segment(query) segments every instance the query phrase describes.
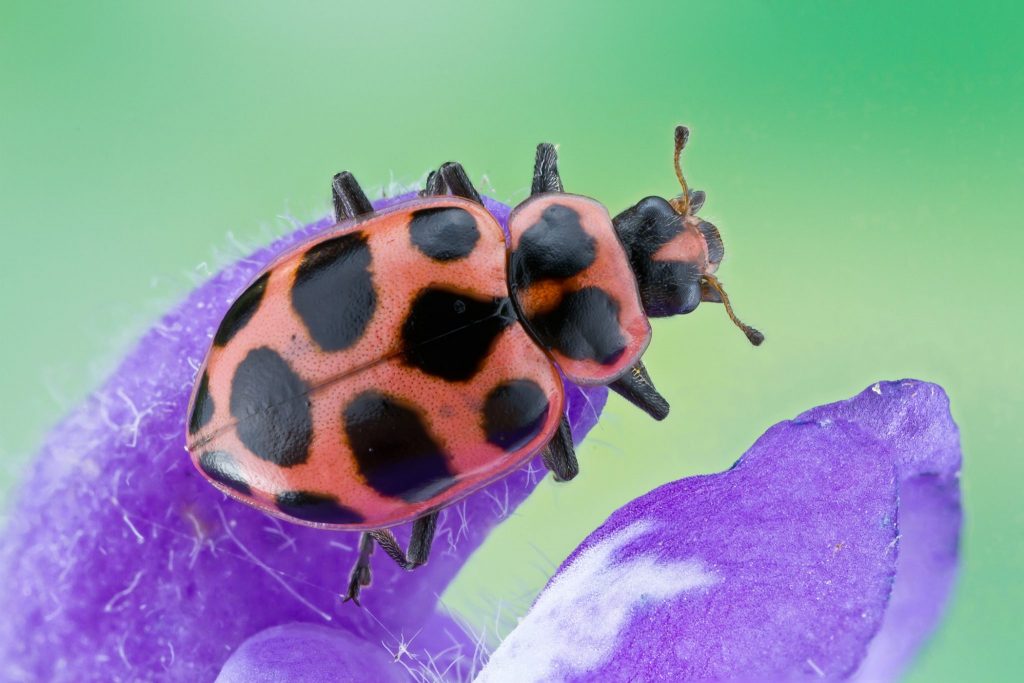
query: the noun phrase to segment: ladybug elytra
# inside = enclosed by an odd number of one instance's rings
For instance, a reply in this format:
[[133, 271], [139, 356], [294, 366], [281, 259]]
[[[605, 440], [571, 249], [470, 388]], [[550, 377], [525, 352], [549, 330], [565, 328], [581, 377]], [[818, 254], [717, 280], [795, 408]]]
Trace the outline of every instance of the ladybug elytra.
[[[705, 194], [688, 189], [678, 161], [689, 131], [676, 128], [674, 163], [683, 193], [671, 200], [650, 196], [613, 218], [597, 200], [564, 192], [553, 145], [538, 146], [530, 196], [510, 213], [507, 234], [487, 210], [460, 164], [448, 162], [430, 175], [419, 197], [376, 212], [350, 172], [339, 173], [332, 185], [336, 225], [276, 259], [255, 278], [228, 309], [197, 378], [188, 413], [187, 446], [196, 467], [216, 487], [232, 497], [289, 521], [325, 528], [363, 531], [346, 599], [354, 599], [370, 581], [369, 558], [375, 544], [409, 570], [427, 561], [439, 510], [517, 469], [539, 452], [557, 480], [571, 480], [579, 470], [564, 410], [562, 376], [575, 383], [606, 385], [660, 421], [670, 406], [655, 388], [640, 358], [652, 337], [648, 318], [690, 313], [702, 301], [719, 302], [755, 346], [764, 336], [737, 320], [715, 273], [725, 253], [717, 228], [696, 216]], [[410, 548], [402, 550], [389, 528], [412, 520]]]

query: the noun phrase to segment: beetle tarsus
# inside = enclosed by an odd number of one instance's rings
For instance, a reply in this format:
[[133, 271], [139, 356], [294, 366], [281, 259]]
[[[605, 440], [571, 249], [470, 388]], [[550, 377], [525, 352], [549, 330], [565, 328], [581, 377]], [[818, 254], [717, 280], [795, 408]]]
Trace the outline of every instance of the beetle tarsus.
[[356, 563], [351, 572], [347, 592], [342, 602], [352, 602], [361, 607], [359, 596], [361, 588], [370, 585], [372, 577], [369, 561], [374, 547], [374, 540], [370, 533], [363, 532], [360, 537], [359, 548], [359, 555]]

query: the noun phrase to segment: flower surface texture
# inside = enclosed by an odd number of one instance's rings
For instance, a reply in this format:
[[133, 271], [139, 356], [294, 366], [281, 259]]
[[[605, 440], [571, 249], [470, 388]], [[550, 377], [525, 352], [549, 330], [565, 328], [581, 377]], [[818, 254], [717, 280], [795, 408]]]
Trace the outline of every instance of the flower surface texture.
[[[326, 220], [306, 226], [226, 268], [198, 288], [149, 330], [108, 380], [50, 433], [12, 500], [0, 547], [0, 681], [217, 681], [221, 683], [462, 680], [497, 681], [684, 681], [895, 680], [937, 623], [955, 577], [960, 526], [959, 438], [942, 388], [913, 380], [877, 383], [849, 401], [822, 406], [769, 429], [729, 471], [666, 484], [617, 510], [567, 558], [516, 628], [491, 654], [439, 603], [439, 596], [482, 541], [537, 485], [540, 460], [443, 511], [430, 563], [408, 573], [376, 554], [373, 586], [362, 595], [364, 609], [341, 603], [358, 536], [289, 525], [228, 499], [195, 472], [184, 450], [184, 416], [194, 378], [213, 332], [233, 298], [271, 258], [330, 225]], [[599, 418], [607, 391], [567, 385], [567, 411], [577, 444]], [[487, 207], [504, 225], [509, 208], [487, 199]]]

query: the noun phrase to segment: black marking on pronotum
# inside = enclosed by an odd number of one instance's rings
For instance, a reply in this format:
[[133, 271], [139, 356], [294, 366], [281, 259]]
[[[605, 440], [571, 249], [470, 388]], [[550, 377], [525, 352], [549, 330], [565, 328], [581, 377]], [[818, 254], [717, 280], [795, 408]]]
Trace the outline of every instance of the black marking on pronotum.
[[578, 212], [568, 206], [553, 204], [544, 210], [538, 222], [523, 232], [516, 250], [512, 255], [510, 263], [512, 281], [517, 287], [524, 288], [537, 281], [548, 279], [564, 279], [577, 275], [591, 265], [596, 260], [596, 240], [582, 228]]
[[413, 212], [409, 226], [410, 238], [413, 245], [424, 254], [434, 260], [445, 262], [461, 259], [470, 255], [481, 237], [476, 220], [470, 212], [458, 207], [440, 207], [423, 209]]
[[348, 348], [361, 338], [374, 314], [377, 302], [371, 270], [371, 254], [366, 237], [362, 232], [352, 232], [319, 243], [307, 251], [297, 271], [292, 292], [292, 304], [315, 342], [325, 351], [338, 351]]
[[239, 365], [232, 380], [230, 407], [231, 413], [237, 420], [237, 433], [243, 444], [257, 457], [283, 467], [290, 467], [306, 462], [312, 435], [312, 421], [308, 395], [309, 388], [281, 356], [270, 348], [262, 347], [251, 351]]
[[208, 424], [214, 413], [214, 404], [211, 396], [209, 392], [209, 380], [208, 373], [204, 371], [197, 389], [193, 405], [193, 409], [189, 419], [189, 433], [194, 434]]
[[597, 287], [585, 287], [565, 295], [553, 310], [535, 315], [529, 319], [529, 325], [540, 340], [550, 347], [575, 360], [593, 360], [605, 365], [614, 364], [626, 350], [626, 340], [618, 322], [619, 305], [607, 292]]
[[202, 453], [199, 458], [199, 466], [208, 477], [239, 493], [247, 496], [251, 495], [251, 488], [234, 457], [223, 451], [212, 451]]
[[459, 292], [437, 288], [428, 288], [421, 291], [413, 303], [402, 330], [406, 362], [428, 374], [451, 381], [465, 381], [471, 379], [479, 370], [501, 332], [516, 320], [509, 298], [478, 299]]
[[515, 379], [500, 384], [490, 391], [486, 399], [483, 410], [483, 423], [487, 441], [509, 452], [520, 449], [540, 433], [547, 418], [550, 407], [547, 396], [536, 382], [526, 379]]
[[375, 390], [368, 390], [358, 395], [342, 412], [343, 426], [360, 472], [369, 486], [384, 495], [399, 497], [408, 502], [421, 502], [441, 493], [455, 482], [454, 474], [449, 467], [448, 459], [442, 447], [431, 435], [419, 411], [388, 395]]
[[264, 273], [245, 290], [234, 302], [225, 315], [214, 337], [214, 346], [224, 347], [252, 318], [259, 306], [264, 294], [269, 277], [269, 273]]
[[364, 517], [357, 511], [341, 504], [333, 496], [305, 491], [288, 491], [276, 495], [276, 506], [282, 512], [296, 518], [315, 523], [332, 524], [353, 524], [365, 521]]

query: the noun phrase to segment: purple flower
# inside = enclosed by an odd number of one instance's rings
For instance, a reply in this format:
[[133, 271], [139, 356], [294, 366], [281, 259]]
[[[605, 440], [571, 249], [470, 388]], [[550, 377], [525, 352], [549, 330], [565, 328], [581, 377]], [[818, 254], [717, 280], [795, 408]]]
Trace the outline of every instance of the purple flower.
[[[818, 408], [770, 429], [729, 472], [667, 484], [617, 511], [567, 559], [519, 626], [488, 658], [486, 649], [438, 605], [438, 596], [490, 530], [530, 494], [542, 470], [539, 461], [444, 512], [430, 564], [410, 574], [377, 556], [363, 611], [342, 602], [356, 537], [287, 525], [227, 499], [194, 472], [184, 451], [183, 416], [196, 369], [215, 327], [237, 291], [273, 256], [328, 225], [321, 220], [222, 270], [155, 325], [107, 382], [52, 431], [18, 493], [0, 548], [0, 681], [348, 681], [478, 680], [892, 680], [902, 670], [938, 619], [954, 578], [960, 518], [958, 437], [941, 388], [920, 382], [881, 383], [848, 402]], [[594, 425], [606, 398], [604, 390], [568, 386], [568, 412], [577, 442]], [[488, 201], [488, 208], [504, 223], [508, 208]]]

